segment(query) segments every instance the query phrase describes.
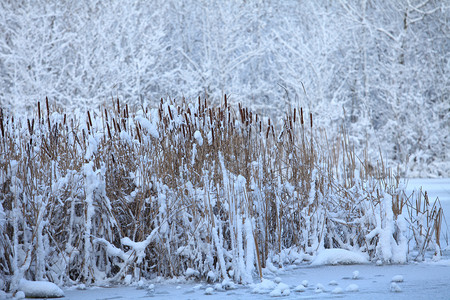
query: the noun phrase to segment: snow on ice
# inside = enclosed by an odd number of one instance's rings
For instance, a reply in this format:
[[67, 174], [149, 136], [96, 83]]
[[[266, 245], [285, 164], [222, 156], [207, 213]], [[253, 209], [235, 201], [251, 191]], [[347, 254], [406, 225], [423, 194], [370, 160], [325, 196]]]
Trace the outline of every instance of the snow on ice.
[[[27, 298], [57, 298], [64, 297], [64, 293], [63, 290], [53, 283], [44, 281], [29, 281], [21, 278], [19, 285], [19, 291], [22, 291]], [[17, 298], [17, 292], [16, 295]]]
[[319, 252], [319, 253], [312, 262], [311, 265], [315, 266], [324, 265], [350, 264], [361, 264], [368, 263], [368, 258], [366, 254], [351, 251], [343, 249], [325, 249]]

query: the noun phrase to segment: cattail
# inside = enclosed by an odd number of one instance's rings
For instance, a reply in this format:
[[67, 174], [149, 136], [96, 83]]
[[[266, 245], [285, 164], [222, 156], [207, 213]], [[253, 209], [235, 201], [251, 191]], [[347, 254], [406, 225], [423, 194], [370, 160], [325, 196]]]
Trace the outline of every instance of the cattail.
[[27, 123], [30, 136], [31, 134], [32, 136], [31, 124], [29, 119], [27, 119]]
[[88, 119], [90, 125], [92, 128], [92, 122], [91, 118], [90, 113], [91, 112], [87, 111]]
[[310, 113], [310, 126], [312, 129], [313, 125], [313, 120], [312, 113]]
[[4, 139], [5, 135], [3, 122], [3, 118], [1, 115], [0, 120], [0, 127], [2, 136]]
[[40, 103], [38, 100], [38, 117], [40, 123], [41, 117], [41, 112]]
[[300, 118], [301, 116], [301, 125], [303, 126], [304, 125], [303, 114], [303, 110], [301, 106]]
[[[66, 113], [64, 114], [63, 125], [66, 125]], [[33, 125], [34, 123], [34, 118], [33, 120]]]
[[201, 99], [199, 95], [198, 100], [198, 112], [202, 111], [201, 110]]
[[115, 131], [117, 132], [118, 131], [117, 126], [115, 119], [116, 118], [111, 119], [113, 120], [113, 126]]
[[129, 118], [129, 115], [128, 104], [126, 104], [126, 118]]
[[47, 112], [47, 116], [51, 115], [50, 114], [49, 106], [48, 97], [46, 97], [46, 104]]
[[171, 120], [173, 120], [173, 118], [170, 106], [168, 106], [168, 110], [169, 114]]
[[294, 119], [293, 121], [295, 124], [296, 120], [296, 108], [294, 108], [294, 114], [293, 119]]
[[139, 129], [139, 126], [136, 126], [136, 130], [139, 142], [141, 143], [141, 137]]
[[267, 129], [266, 135], [266, 139], [268, 139], [269, 134], [270, 130], [270, 124]]
[[117, 112], [119, 115], [120, 117], [120, 107], [119, 98], [116, 99], [117, 103]]
[[106, 123], [107, 127], [107, 128], [109, 139], [112, 139], [112, 137], [110, 129], [109, 123]]
[[227, 108], [227, 96], [225, 93], [224, 98], [225, 108]]

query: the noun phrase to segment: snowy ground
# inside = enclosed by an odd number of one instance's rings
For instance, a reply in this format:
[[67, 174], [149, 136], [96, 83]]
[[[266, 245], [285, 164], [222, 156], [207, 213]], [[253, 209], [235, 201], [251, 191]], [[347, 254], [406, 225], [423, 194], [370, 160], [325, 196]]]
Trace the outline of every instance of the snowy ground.
[[[444, 251], [441, 260], [434, 262], [429, 258], [424, 262], [419, 263], [411, 262], [406, 265], [385, 265], [379, 266], [374, 264], [344, 265], [333, 266], [321, 265], [316, 266], [308, 265], [291, 266], [272, 272], [266, 272], [264, 282], [259, 284], [257, 279], [254, 285], [248, 286], [231, 286], [231, 289], [223, 289], [221, 285], [178, 279], [143, 282], [135, 286], [111, 287], [95, 287], [86, 289], [78, 287], [64, 288], [65, 299], [97, 299], [101, 300], [112, 299], [142, 299], [146, 298], [161, 299], [266, 299], [279, 295], [287, 299], [326, 299], [330, 298], [349, 299], [450, 299], [450, 249], [445, 241], [443, 245]], [[450, 178], [448, 179], [415, 179], [409, 181], [408, 190], [421, 185], [428, 191], [430, 199], [439, 198], [443, 206], [447, 221], [450, 220]]]

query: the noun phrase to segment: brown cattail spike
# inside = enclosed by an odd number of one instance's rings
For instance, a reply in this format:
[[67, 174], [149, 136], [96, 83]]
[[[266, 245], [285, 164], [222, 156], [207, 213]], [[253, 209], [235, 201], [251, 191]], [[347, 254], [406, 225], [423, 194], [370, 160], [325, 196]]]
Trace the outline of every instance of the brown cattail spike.
[[301, 121], [301, 125], [304, 125], [303, 114], [303, 110], [302, 107], [300, 113]]
[[51, 115], [50, 114], [49, 106], [48, 97], [46, 97], [46, 104], [47, 112], [47, 116]]

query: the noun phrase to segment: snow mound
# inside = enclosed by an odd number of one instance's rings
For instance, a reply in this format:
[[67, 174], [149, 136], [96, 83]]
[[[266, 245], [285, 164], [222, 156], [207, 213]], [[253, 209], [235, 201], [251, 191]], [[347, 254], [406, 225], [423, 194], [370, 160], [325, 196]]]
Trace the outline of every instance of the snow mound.
[[352, 279], [357, 280], [355, 279], [359, 279], [359, 271], [354, 271], [352, 277]]
[[283, 283], [279, 283], [276, 287], [269, 295], [273, 297], [288, 296], [290, 295], [290, 290], [288, 285]]
[[300, 284], [301, 285], [296, 286], [294, 289], [295, 292], [304, 292], [306, 289], [304, 285]]
[[341, 287], [337, 287], [332, 290], [332, 294], [343, 294], [343, 289]]
[[317, 293], [324, 292], [325, 290], [325, 288], [323, 284], [319, 283], [316, 285], [316, 287], [315, 292]]
[[253, 287], [252, 292], [252, 293], [263, 294], [269, 293], [272, 290], [276, 288], [277, 284], [274, 282], [270, 280], [266, 279], [263, 278], [261, 282], [257, 284], [251, 285]]
[[314, 259], [311, 264], [315, 266], [324, 265], [350, 264], [364, 264], [369, 262], [367, 255], [357, 252], [353, 252], [348, 250], [342, 249], [325, 249], [318, 253], [318, 255]]
[[396, 275], [392, 277], [391, 281], [394, 282], [403, 282], [404, 280], [403, 276], [401, 275]]
[[214, 291], [215, 290], [211, 287], [208, 287], [205, 291], [205, 295], [212, 295]]
[[187, 268], [185, 272], [185, 276], [187, 277], [191, 277], [193, 276], [197, 277], [201, 274], [198, 271], [191, 268]]
[[351, 292], [355, 292], [359, 291], [359, 286], [355, 284], [351, 284], [347, 286], [346, 291]]
[[332, 280], [327, 284], [333, 286], [337, 286], [338, 284], [339, 283], [335, 280]]
[[393, 282], [392, 282], [390, 287], [390, 291], [393, 292], [400, 292], [402, 291], [400, 287], [397, 283]]
[[64, 292], [55, 284], [50, 282], [42, 281], [30, 281], [22, 279], [19, 284], [19, 290], [24, 292], [25, 296], [29, 298], [57, 298], [64, 297]]

